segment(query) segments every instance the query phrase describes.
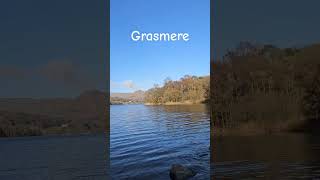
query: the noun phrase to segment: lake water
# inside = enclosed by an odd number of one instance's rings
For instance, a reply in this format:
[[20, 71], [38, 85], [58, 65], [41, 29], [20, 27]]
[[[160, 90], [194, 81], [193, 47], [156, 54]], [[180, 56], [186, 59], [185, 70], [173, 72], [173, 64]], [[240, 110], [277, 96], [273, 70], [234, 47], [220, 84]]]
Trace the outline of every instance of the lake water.
[[250, 179], [254, 178], [269, 179], [320, 179], [320, 136], [303, 134], [280, 134], [276, 135], [239, 136], [233, 136], [217, 137], [213, 138], [212, 172], [212, 179], [221, 179], [225, 178], [238, 179]]
[[198, 173], [193, 179], [210, 179], [210, 167], [209, 163], [210, 155], [209, 151], [210, 137], [210, 123], [208, 111], [205, 105], [154, 106], [134, 105], [111, 105], [111, 129], [110, 152], [112, 179], [158, 179], [162, 180], [169, 179], [169, 172], [171, 165], [176, 163], [190, 167]]
[[108, 171], [107, 157], [108, 149], [106, 146], [106, 140], [105, 135], [82, 135], [80, 136], [54, 136], [50, 137], [46, 136], [40, 137], [3, 138], [0, 138], [0, 179], [3, 180], [103, 180], [107, 179]]

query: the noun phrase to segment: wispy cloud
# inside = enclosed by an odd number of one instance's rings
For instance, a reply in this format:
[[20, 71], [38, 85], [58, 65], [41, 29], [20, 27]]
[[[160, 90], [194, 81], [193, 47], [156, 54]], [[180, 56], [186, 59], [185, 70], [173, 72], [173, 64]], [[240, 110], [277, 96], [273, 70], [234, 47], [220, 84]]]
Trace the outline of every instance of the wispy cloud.
[[111, 88], [124, 88], [132, 90], [137, 90], [140, 88], [131, 80], [125, 80], [121, 82], [115, 82], [111, 80], [110, 82], [111, 86]]
[[25, 69], [14, 66], [10, 66], [2, 65], [0, 67], [0, 79], [7, 79], [9, 78], [13, 80], [19, 79], [23, 79], [31, 73], [28, 73]]
[[38, 84], [39, 77], [55, 86], [60, 86], [65, 88], [78, 89], [82, 89], [95, 88], [100, 84], [104, 82], [95, 76], [92, 75], [92, 70], [86, 70], [85, 64], [77, 63], [74, 60], [63, 58], [59, 59], [54, 59], [45, 61], [41, 64], [26, 67], [17, 65], [0, 65], [0, 82], [5, 81], [23, 80], [27, 84], [31, 86], [37, 86], [36, 81]]

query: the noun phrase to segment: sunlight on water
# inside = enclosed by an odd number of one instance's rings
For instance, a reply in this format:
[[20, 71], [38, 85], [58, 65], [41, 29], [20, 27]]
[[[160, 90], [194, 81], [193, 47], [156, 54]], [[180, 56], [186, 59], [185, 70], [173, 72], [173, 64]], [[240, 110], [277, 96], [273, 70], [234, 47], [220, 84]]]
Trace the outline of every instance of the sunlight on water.
[[112, 177], [114, 179], [136, 178], [139, 179], [169, 179], [169, 170], [172, 164], [178, 163], [193, 168], [197, 173], [194, 179], [209, 179], [209, 134], [210, 130], [209, 115], [207, 112], [206, 106], [202, 105], [174, 106], [155, 106], [133, 105], [113, 105], [111, 108], [111, 145], [110, 149]]

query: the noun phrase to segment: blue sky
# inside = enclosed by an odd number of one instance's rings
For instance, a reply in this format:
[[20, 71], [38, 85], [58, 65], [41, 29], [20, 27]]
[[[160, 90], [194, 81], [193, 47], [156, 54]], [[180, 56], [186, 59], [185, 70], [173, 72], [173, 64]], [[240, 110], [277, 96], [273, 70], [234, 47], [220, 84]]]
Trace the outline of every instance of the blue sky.
[[[53, 1], [33, 0], [12, 0], [3, 2], [0, 7], [0, 97], [64, 97], [77, 96], [84, 91], [93, 89], [106, 90], [107, 76], [107, 20], [108, 12], [105, 0], [57, 0]], [[177, 80], [185, 74], [200, 75], [209, 75], [209, 0], [111, 0], [111, 79], [113, 92], [128, 92], [138, 89], [148, 89], [156, 83], [161, 84], [167, 76]], [[214, 0], [213, 18], [214, 22], [214, 49], [213, 54], [222, 55], [227, 48], [231, 48], [243, 40], [251, 40], [263, 43], [269, 43], [281, 46], [298, 46], [320, 42], [319, 0], [310, 0], [306, 1], [296, 0], [270, 0], [266, 1], [248, 0]], [[151, 43], [137, 43], [130, 40], [130, 33], [134, 30], [149, 32], [188, 32], [191, 36], [191, 40], [187, 42]]]
[[106, 51], [107, 47], [106, 39], [107, 31], [107, 10], [106, 1], [102, 0], [57, 0], [53, 1], [33, 0], [13, 0], [1, 2], [0, 11], [0, 20], [1, 24], [0, 33], [0, 97], [29, 97], [33, 98], [52, 97], [74, 97], [87, 90], [97, 89], [106, 91], [107, 55]]
[[320, 13], [319, 9], [320, 5], [320, 0], [309, 0], [305, 1], [299, 0], [234, 0], [213, 0], [213, 20], [214, 24], [213, 29], [213, 36], [214, 40], [213, 44], [214, 48], [213, 52], [215, 57], [219, 57], [223, 56], [227, 49], [235, 47], [240, 41], [249, 41], [259, 43], [266, 43], [276, 45], [280, 47], [290, 47], [295, 46], [299, 47], [320, 42], [320, 25], [319, 21]]
[[[210, 71], [209, 63], [210, 59], [210, 15], [209, 0], [134, 0], [111, 0], [111, 20], [110, 35], [111, 39], [110, 44], [110, 74], [111, 92], [132, 92], [139, 89], [146, 90], [150, 88], [155, 84], [162, 84], [164, 79], [168, 77], [174, 80], [178, 79], [188, 74], [200, 76], [205, 75], [209, 75]], [[131, 32], [135, 30], [142, 32], [185, 32], [190, 34], [190, 41], [186, 42], [182, 41], [177, 42], [135, 42], [130, 39]]]

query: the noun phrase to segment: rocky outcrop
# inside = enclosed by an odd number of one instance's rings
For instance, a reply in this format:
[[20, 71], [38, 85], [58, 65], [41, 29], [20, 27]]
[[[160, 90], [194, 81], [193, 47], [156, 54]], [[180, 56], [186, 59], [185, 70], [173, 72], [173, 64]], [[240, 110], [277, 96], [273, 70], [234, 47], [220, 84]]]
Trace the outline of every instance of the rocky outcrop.
[[196, 172], [189, 168], [183, 166], [179, 164], [173, 164], [171, 167], [170, 172], [170, 176], [171, 180], [186, 180], [196, 175]]

